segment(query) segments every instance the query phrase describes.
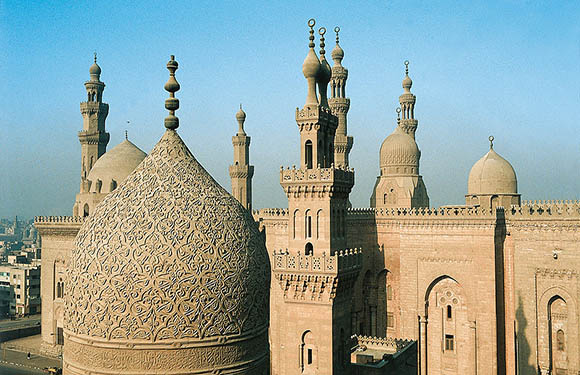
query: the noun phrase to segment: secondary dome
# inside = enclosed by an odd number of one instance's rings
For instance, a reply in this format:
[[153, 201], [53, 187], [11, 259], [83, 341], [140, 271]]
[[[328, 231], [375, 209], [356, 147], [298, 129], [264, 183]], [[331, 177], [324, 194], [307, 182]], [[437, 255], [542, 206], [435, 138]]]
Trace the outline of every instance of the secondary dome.
[[420, 151], [414, 139], [397, 127], [395, 131], [384, 140], [380, 149], [380, 164], [381, 168], [384, 168], [392, 166], [405, 166], [417, 168], [419, 167]]
[[65, 328], [64, 365], [71, 373], [132, 374], [208, 374], [217, 371], [221, 374], [264, 374], [268, 367], [268, 335], [270, 268], [264, 239], [250, 213], [212, 178], [198, 162], [174, 130], [167, 130], [152, 151], [115, 191], [107, 196], [80, 228], [70, 260], [65, 305]]
[[504, 194], [517, 194], [517, 180], [515, 172], [511, 164], [497, 153], [491, 146], [489, 152], [484, 155], [481, 159], [476, 162], [469, 173], [468, 184], [468, 195], [481, 195]]
[[[87, 178], [91, 182], [89, 192], [94, 193], [109, 193], [124, 181], [127, 177], [143, 160], [148, 155], [130, 141], [125, 140], [100, 157], [91, 169]], [[97, 181], [100, 181], [100, 187]]]

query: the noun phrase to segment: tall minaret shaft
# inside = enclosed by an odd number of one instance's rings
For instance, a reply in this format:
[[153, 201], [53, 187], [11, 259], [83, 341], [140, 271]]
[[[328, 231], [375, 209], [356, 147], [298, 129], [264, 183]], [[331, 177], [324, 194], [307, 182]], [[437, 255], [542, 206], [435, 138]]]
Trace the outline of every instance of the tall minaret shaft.
[[234, 150], [234, 164], [230, 166], [229, 171], [231, 179], [232, 189], [232, 195], [248, 210], [252, 210], [252, 179], [254, 172], [254, 167], [249, 164], [249, 155], [250, 137], [244, 132], [244, 124], [246, 116], [240, 104], [240, 110], [236, 113], [236, 117], [239, 127], [237, 134], [231, 138]]
[[102, 97], [105, 85], [100, 79], [101, 69], [97, 64], [95, 53], [94, 64], [89, 68], [90, 80], [84, 83], [87, 93], [87, 101], [81, 103], [80, 108], [83, 119], [83, 128], [78, 134], [79, 140], [81, 144], [81, 193], [86, 186], [84, 183], [92, 167], [95, 163], [106, 151], [106, 147], [110, 137], [105, 128], [105, 121], [107, 117], [109, 108], [108, 104], [102, 101]]
[[330, 82], [331, 92], [331, 97], [328, 102], [333, 113], [338, 119], [338, 125], [335, 136], [334, 143], [334, 161], [336, 165], [341, 165], [347, 167], [349, 164], [349, 154], [353, 144], [353, 137], [347, 135], [347, 116], [350, 105], [350, 99], [346, 97], [346, 83], [348, 76], [348, 71], [341, 63], [345, 53], [339, 44], [339, 33], [340, 29], [337, 25], [334, 30], [336, 33], [336, 45], [331, 54], [334, 62], [332, 69], [332, 74]]

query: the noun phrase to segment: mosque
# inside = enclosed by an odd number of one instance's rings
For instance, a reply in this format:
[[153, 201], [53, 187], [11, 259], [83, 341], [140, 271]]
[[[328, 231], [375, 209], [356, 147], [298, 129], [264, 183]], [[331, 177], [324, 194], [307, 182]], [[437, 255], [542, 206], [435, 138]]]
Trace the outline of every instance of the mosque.
[[[430, 208], [427, 186], [419, 171], [421, 153], [416, 142], [415, 96], [406, 61], [396, 127], [381, 145], [379, 173], [367, 208], [352, 208], [348, 198], [355, 178], [348, 156], [355, 142], [346, 125], [350, 103], [346, 90], [348, 71], [342, 64], [344, 52], [339, 43], [339, 28], [335, 28], [336, 43], [331, 53], [332, 65], [326, 60], [325, 28], [318, 29], [320, 53], [315, 52], [315, 21], [309, 20], [309, 47], [302, 68], [307, 85], [305, 104], [295, 115], [300, 137], [298, 166], [280, 168], [280, 184], [288, 199], [288, 208], [251, 210], [254, 167], [250, 165], [250, 138], [243, 129], [246, 115], [241, 108], [236, 115], [239, 130], [233, 137], [234, 161], [230, 168], [232, 194], [228, 193], [202, 167], [179, 136], [177, 62], [172, 55], [168, 68], [165, 132], [148, 156], [127, 139], [107, 152], [109, 137], [105, 125], [109, 105], [103, 102], [104, 85], [96, 58], [85, 86], [88, 99], [80, 105], [84, 128], [78, 134], [81, 145], [81, 178], [71, 217], [36, 217], [35, 224], [42, 237], [42, 336], [46, 352], [63, 353], [63, 374], [270, 374], [274, 375], [387, 374], [577, 374], [580, 369], [579, 303], [580, 237], [580, 201], [521, 201], [514, 167], [497, 152], [490, 136], [488, 152], [475, 162], [468, 177], [465, 205]], [[405, 358], [405, 369], [395, 370], [398, 359]]]

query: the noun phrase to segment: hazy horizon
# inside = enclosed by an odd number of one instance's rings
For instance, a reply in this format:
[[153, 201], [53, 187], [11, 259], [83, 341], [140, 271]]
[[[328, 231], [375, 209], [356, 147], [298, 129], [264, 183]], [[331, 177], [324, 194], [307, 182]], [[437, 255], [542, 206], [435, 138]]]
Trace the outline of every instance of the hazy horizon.
[[350, 199], [355, 207], [367, 207], [378, 172], [380, 144], [396, 127], [396, 114], [406, 60], [410, 60], [410, 75], [417, 100], [415, 116], [418, 120], [417, 141], [422, 153], [420, 169], [433, 206], [463, 204], [470, 167], [489, 150], [488, 135], [495, 136], [494, 149], [514, 166], [518, 179], [518, 191], [524, 199], [580, 199], [580, 22], [580, 3], [572, 1], [554, 3], [535, 1], [442, 3], [370, 2], [365, 4], [329, 2], [258, 3], [250, 2], [140, 3], [140, 7], [116, 4], [65, 2], [52, 4], [8, 1], [0, 2], [0, 66], [2, 111], [0, 118], [0, 217], [28, 219], [37, 215], [71, 215], [80, 180], [80, 145], [76, 133], [83, 128], [79, 105], [86, 98], [85, 83], [95, 50], [106, 86], [102, 100], [110, 105], [107, 129], [111, 136], [108, 150], [122, 141], [127, 128], [130, 141], [148, 153], [164, 133], [166, 64], [172, 53], [180, 64], [176, 75], [180, 85], [179, 133], [198, 160], [220, 184], [230, 191], [228, 168], [233, 159], [231, 137], [237, 130], [235, 115], [241, 102], [247, 115], [245, 129], [251, 137], [250, 160], [256, 171], [253, 180], [253, 207], [287, 207], [287, 200], [279, 184], [279, 167], [299, 164], [299, 133], [294, 119], [295, 109], [304, 105], [307, 87], [301, 68], [308, 49], [308, 18], [316, 18], [316, 29], [325, 25], [327, 57], [334, 46], [334, 26], [341, 26], [340, 41], [345, 53], [343, 64], [349, 71], [346, 91], [352, 102], [348, 117], [348, 133], [355, 138], [350, 160], [357, 180]]

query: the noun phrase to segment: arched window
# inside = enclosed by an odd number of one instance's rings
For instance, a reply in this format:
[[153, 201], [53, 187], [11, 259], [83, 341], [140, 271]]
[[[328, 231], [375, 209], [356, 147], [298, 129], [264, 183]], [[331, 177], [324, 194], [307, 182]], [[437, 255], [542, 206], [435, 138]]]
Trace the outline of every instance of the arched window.
[[447, 305], [447, 319], [450, 320], [452, 319], [452, 309], [451, 305]]
[[298, 214], [298, 210], [296, 210], [294, 211], [293, 220], [293, 238], [296, 239], [297, 228], [298, 220], [297, 221]]
[[89, 206], [86, 202], [83, 209], [83, 216], [86, 217], [89, 215]]
[[311, 331], [307, 331], [302, 334], [302, 339], [300, 355], [300, 366], [303, 373], [315, 373], [312, 371], [316, 368], [317, 356], [317, 350], [312, 332]]
[[305, 245], [305, 255], [312, 255], [313, 253], [313, 246], [310, 242]]
[[313, 167], [313, 152], [312, 143], [309, 139], [305, 144], [305, 160], [306, 168], [308, 169], [312, 169]]
[[307, 210], [305, 214], [305, 238], [312, 238], [312, 218], [310, 210]]
[[318, 210], [317, 212], [316, 223], [316, 237], [317, 239], [321, 238], [321, 234], [322, 216], [322, 210]]
[[387, 193], [385, 193], [383, 199], [383, 204], [386, 204], [387, 202]]

